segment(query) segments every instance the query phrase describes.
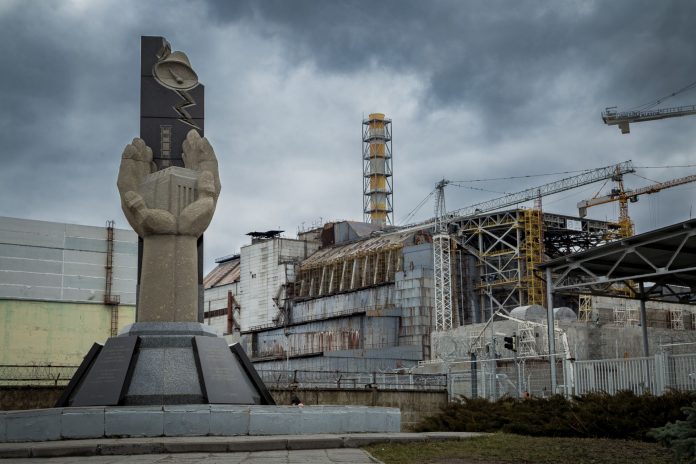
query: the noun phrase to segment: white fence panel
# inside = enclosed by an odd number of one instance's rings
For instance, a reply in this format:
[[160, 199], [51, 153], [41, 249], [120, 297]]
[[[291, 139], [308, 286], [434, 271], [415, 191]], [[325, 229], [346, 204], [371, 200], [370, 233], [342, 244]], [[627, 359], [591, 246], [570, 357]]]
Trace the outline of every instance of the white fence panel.
[[574, 394], [579, 395], [590, 392], [603, 392], [614, 394], [622, 390], [630, 390], [637, 394], [641, 394], [649, 392], [658, 393], [659, 389], [655, 379], [655, 361], [653, 357], [647, 358], [635, 358], [589, 361], [578, 361], [574, 362], [575, 372], [575, 389]]

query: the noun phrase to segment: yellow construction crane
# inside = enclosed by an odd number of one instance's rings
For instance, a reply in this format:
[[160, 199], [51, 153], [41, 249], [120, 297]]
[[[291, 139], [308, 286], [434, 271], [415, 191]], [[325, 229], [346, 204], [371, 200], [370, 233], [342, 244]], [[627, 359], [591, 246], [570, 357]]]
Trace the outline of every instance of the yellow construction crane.
[[634, 225], [628, 213], [628, 202], [637, 202], [640, 195], [650, 194], [658, 192], [667, 188], [673, 187], [696, 181], [696, 174], [661, 182], [632, 190], [625, 190], [623, 180], [623, 174], [618, 170], [612, 178], [616, 186], [612, 190], [610, 194], [582, 201], [577, 204], [579, 211], [579, 216], [584, 218], [587, 214], [587, 208], [616, 201], [618, 201], [620, 206], [618, 223], [620, 227], [620, 233], [621, 237], [631, 237], [634, 233]]

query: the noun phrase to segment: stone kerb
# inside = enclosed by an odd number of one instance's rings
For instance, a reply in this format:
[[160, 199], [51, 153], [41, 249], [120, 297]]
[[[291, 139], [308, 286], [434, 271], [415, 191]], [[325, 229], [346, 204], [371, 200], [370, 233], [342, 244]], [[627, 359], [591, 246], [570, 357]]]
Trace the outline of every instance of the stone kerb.
[[393, 433], [400, 431], [400, 412], [398, 408], [355, 406], [306, 406], [302, 408], [289, 406], [190, 405], [140, 406], [61, 408], [0, 412], [0, 442], [29, 442], [67, 439], [204, 436], [226, 436], [249, 435], [253, 436], [333, 434], [362, 432]]

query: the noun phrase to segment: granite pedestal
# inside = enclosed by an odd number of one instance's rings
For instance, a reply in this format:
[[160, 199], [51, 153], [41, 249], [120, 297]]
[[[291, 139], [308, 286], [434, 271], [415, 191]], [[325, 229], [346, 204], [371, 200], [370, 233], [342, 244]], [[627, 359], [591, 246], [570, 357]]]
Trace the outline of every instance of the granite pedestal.
[[96, 348], [91, 351], [57, 403], [57, 407], [122, 406], [149, 405], [153, 406], [211, 404], [260, 405], [275, 403], [240, 346], [230, 346], [206, 326], [198, 323], [150, 322], [138, 322], [125, 328], [119, 335], [108, 340], [102, 349]]

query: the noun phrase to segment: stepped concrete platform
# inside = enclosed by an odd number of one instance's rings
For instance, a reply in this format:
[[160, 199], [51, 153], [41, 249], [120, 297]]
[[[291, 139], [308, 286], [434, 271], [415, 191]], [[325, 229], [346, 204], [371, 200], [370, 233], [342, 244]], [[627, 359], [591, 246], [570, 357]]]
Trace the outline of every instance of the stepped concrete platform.
[[0, 443], [17, 442], [37, 442], [76, 439], [147, 437], [240, 436], [331, 434], [369, 432], [400, 432], [400, 412], [398, 408], [355, 406], [311, 406], [213, 405], [191, 405], [88, 407], [74, 407], [0, 412]]
[[0, 459], [5, 458], [15, 459], [84, 456], [155, 455], [190, 453], [253, 453], [286, 450], [328, 450], [344, 448], [357, 448], [375, 443], [394, 442], [402, 443], [447, 440], [461, 440], [487, 434], [464, 432], [434, 432], [430, 433], [375, 433], [251, 436], [217, 437], [169, 437], [73, 440], [20, 443], [0, 443]]

